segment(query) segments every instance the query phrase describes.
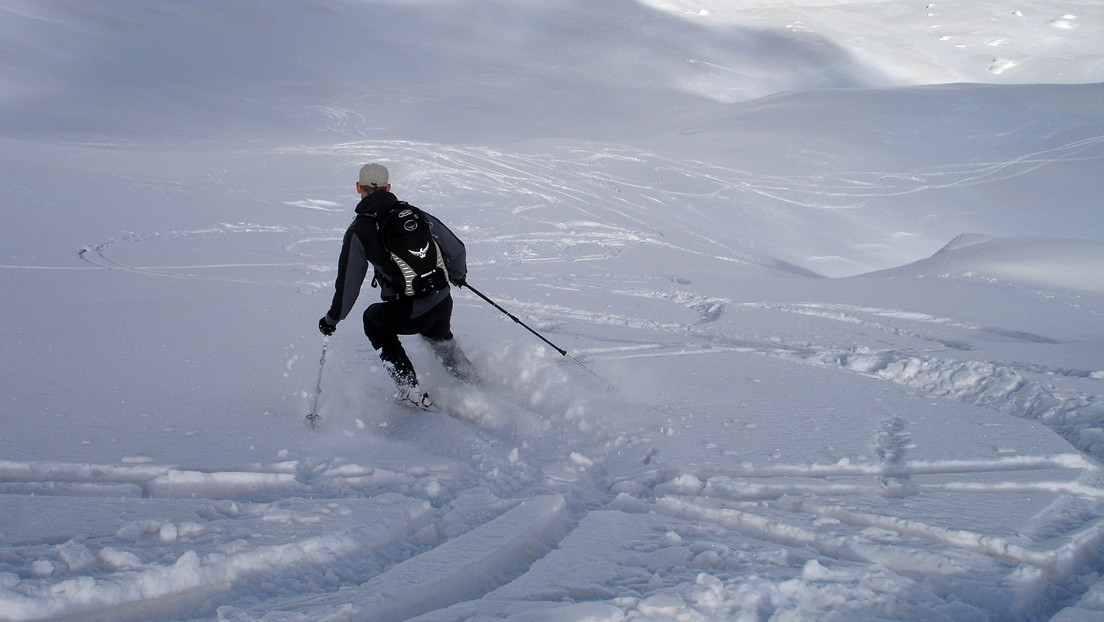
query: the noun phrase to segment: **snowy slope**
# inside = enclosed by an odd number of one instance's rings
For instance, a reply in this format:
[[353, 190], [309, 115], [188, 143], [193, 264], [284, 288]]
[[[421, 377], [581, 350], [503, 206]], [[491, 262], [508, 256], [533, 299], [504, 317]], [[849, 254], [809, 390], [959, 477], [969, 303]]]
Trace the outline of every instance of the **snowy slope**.
[[964, 244], [960, 236], [957, 247], [945, 247], [932, 257], [889, 272], [903, 277], [907, 275], [916, 278], [939, 276], [944, 278], [971, 277], [1029, 287], [1056, 288], [1104, 293], [1104, 243], [1090, 240], [1035, 238], [1005, 238], [974, 241]]
[[[1097, 2], [642, 2], [302, 1], [48, 3], [0, 0], [0, 601], [0, 620], [702, 620], [1097, 619], [1104, 613], [1104, 481], [1104, 224], [1104, 10]], [[397, 194], [445, 219], [468, 244], [471, 283], [599, 373], [591, 377], [468, 292], [456, 292], [455, 333], [486, 379], [479, 388], [454, 382], [416, 338], [405, 341], [440, 410], [416, 414], [390, 403], [391, 386], [352, 316], [327, 343], [317, 433], [302, 422], [314, 401], [323, 343], [314, 326], [329, 304], [341, 236], [352, 214], [355, 171], [367, 160], [389, 165]], [[356, 313], [377, 296], [366, 287]]]

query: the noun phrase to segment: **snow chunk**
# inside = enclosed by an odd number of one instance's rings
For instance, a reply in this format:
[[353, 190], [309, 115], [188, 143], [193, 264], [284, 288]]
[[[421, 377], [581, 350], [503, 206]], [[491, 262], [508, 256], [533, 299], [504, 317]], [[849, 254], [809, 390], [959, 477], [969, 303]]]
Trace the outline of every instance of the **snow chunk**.
[[180, 535], [176, 525], [172, 523], [164, 523], [159, 530], [159, 540], [164, 543], [171, 543], [176, 541]]
[[686, 605], [685, 601], [679, 596], [674, 594], [660, 594], [646, 599], [638, 604], [637, 608], [640, 613], [654, 619], [660, 617], [675, 620], [683, 619], [685, 613]]
[[111, 570], [128, 570], [141, 569], [145, 566], [136, 555], [127, 551], [123, 551], [109, 547], [99, 550], [98, 557], [101, 563], [107, 568]]
[[594, 464], [593, 460], [590, 459], [577, 452], [571, 452], [570, 457], [572, 463], [583, 468], [591, 468]]
[[52, 575], [55, 569], [55, 564], [48, 560], [37, 560], [31, 563], [30, 569], [31, 575], [37, 577], [47, 577]]
[[86, 545], [70, 540], [56, 547], [60, 558], [70, 572], [81, 572], [91, 567], [95, 564], [96, 558]]

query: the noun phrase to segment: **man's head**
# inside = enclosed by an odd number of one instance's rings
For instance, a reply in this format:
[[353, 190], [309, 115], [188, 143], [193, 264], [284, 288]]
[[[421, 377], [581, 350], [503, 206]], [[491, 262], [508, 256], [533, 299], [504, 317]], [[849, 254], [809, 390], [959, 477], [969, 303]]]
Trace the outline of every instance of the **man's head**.
[[360, 170], [357, 186], [358, 191], [363, 197], [378, 190], [390, 190], [389, 177], [388, 169], [381, 165], [374, 163], [364, 165]]

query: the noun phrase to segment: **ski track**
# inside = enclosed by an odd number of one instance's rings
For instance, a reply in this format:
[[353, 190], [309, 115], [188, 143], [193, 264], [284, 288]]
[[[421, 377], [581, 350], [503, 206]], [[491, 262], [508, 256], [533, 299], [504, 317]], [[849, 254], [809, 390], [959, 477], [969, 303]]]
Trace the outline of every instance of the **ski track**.
[[[464, 236], [475, 243], [507, 248], [507, 259], [516, 262], [549, 262], [560, 256], [570, 261], [606, 259], [641, 244], [738, 263], [756, 263], [741, 247], [754, 240], [727, 240], [702, 234], [700, 223], [709, 221], [710, 201], [689, 206], [687, 198], [718, 200], [739, 206], [745, 193], [765, 197], [780, 204], [815, 209], [855, 209], [877, 200], [936, 189], [1002, 181], [1054, 163], [1104, 158], [1104, 137], [1091, 137], [1001, 161], [938, 166], [926, 171], [859, 171], [786, 178], [726, 168], [699, 161], [678, 161], [629, 147], [562, 147], [549, 154], [508, 153], [501, 150], [395, 141], [357, 141], [316, 148], [289, 148], [277, 150], [278, 154], [365, 157], [405, 163], [407, 183], [421, 194], [410, 199], [435, 207], [438, 203], [458, 204], [457, 209], [499, 204], [511, 205], [512, 216], [531, 223], [531, 230], [507, 235], [492, 233], [495, 214], [486, 226], [473, 221]], [[339, 240], [341, 231], [243, 223], [220, 223], [204, 229], [127, 235], [87, 245], [79, 251], [80, 259], [95, 266], [172, 278], [199, 278], [274, 284], [287, 282], [273, 279], [245, 280], [184, 271], [246, 266], [234, 264], [193, 264], [185, 266], [137, 266], [108, 255], [109, 250], [162, 238], [207, 238], [227, 234], [276, 235], [286, 240], [282, 248], [286, 253], [307, 242]], [[284, 203], [316, 212], [341, 211], [332, 200], [306, 197]], [[635, 168], [645, 168], [677, 182], [643, 186], [635, 182]], [[662, 231], [653, 225], [655, 209], [670, 211], [669, 227]], [[288, 263], [274, 262], [248, 266], [286, 268]], [[316, 280], [301, 285], [316, 288]]]
[[[1064, 520], [1104, 496], [1104, 438], [1091, 433], [1104, 415], [1104, 397], [1053, 386], [1042, 377], [1094, 378], [1097, 371], [959, 358], [971, 350], [969, 334], [991, 334], [1040, 344], [1050, 338], [903, 310], [828, 304], [743, 302], [680, 291], [646, 287], [648, 279], [673, 281], [660, 275], [574, 286], [602, 288], [607, 294], [660, 301], [686, 311], [694, 323], [502, 298], [502, 303], [531, 317], [574, 326], [615, 326], [650, 331], [657, 340], [578, 352], [593, 361], [745, 352], [879, 378], [934, 397], [950, 398], [1045, 424], [1083, 453], [1009, 456], [990, 460], [909, 460], [908, 422], [890, 415], [871, 436], [877, 463], [748, 465], [726, 469], [674, 468], [654, 463], [645, 446], [612, 444], [627, 463], [592, 460], [581, 443], [555, 464], [527, 464], [509, 452], [509, 431], [478, 432], [483, 472], [515, 472], [496, 485], [503, 502], [481, 522], [453, 534], [444, 513], [483, 477], [451, 465], [394, 472], [369, 466], [296, 460], [207, 471], [152, 464], [105, 465], [0, 461], [0, 498], [30, 506], [61, 495], [132, 504], [143, 519], [119, 527], [5, 540], [2, 580], [19, 588], [4, 590], [0, 610], [8, 620], [170, 619], [182, 612], [205, 611], [226, 620], [321, 620], [406, 619], [482, 598], [527, 572], [596, 511], [658, 516], [710, 524], [742, 537], [889, 571], [969, 602], [975, 596], [958, 582], [970, 573], [1037, 587], [1022, 598], [1048, 599], [1046, 586], [1062, 586], [1087, 566], [1100, 568], [1104, 520], [1081, 522]], [[649, 214], [689, 196], [735, 196], [745, 191], [801, 207], [841, 209], [928, 189], [999, 181], [1063, 159], [1099, 158], [1100, 136], [1004, 161], [940, 167], [925, 171], [850, 173], [838, 177], [782, 178], [724, 169], [698, 162], [674, 162], [628, 148], [535, 155], [414, 143], [355, 141], [325, 149], [326, 155], [377, 155], [412, 163], [409, 178], [433, 203], [435, 183], [475, 205], [493, 191], [510, 196], [514, 216], [532, 224], [528, 233], [501, 236], [475, 221], [465, 235], [474, 244], [506, 249], [509, 261], [524, 263], [604, 259], [639, 244], [747, 263], [730, 243], [695, 232], [674, 236], [651, 228]], [[327, 256], [290, 262], [140, 266], [117, 257], [159, 240], [250, 235], [271, 236], [283, 254], [298, 254], [302, 245], [340, 240], [340, 230], [223, 223], [204, 229], [125, 235], [81, 248], [79, 258], [95, 267], [169, 278], [213, 279], [298, 287], [306, 295], [325, 288], [332, 277]], [[996, 495], [1055, 494], [1060, 500], [1036, 522], [1037, 538], [954, 529], [868, 510], [850, 499], [900, 499], [935, 492]], [[724, 308], [800, 315], [935, 344], [937, 353], [753, 338], [725, 333], [716, 326]], [[635, 185], [617, 175], [617, 167], [643, 163], [677, 176], [700, 193], [684, 195]], [[322, 109], [339, 134], [364, 126], [365, 118], [347, 109]], [[273, 601], [264, 595], [293, 566], [299, 578], [292, 595]], [[211, 274], [219, 268], [262, 268], [258, 279]], [[281, 540], [281, 526], [304, 525], [319, 535]], [[326, 212], [335, 204], [306, 197], [289, 205]], [[1027, 471], [1040, 475], [1036, 481], [999, 481], [1000, 474]], [[564, 418], [562, 404], [542, 412], [538, 400], [534, 418]], [[1009, 601], [997, 615], [1011, 615], [1031, 605]], [[700, 580], [703, 592], [737, 589]], [[276, 277], [271, 269], [300, 268], [298, 276]], [[827, 572], [810, 558], [805, 575]], [[532, 405], [522, 386], [511, 398]], [[647, 600], [634, 606], [646, 615]]]

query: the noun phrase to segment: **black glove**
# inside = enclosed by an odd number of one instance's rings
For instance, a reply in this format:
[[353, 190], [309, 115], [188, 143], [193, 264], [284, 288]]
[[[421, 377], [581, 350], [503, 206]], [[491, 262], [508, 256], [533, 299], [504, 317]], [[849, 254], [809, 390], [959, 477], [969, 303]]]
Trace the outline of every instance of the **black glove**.
[[336, 324], [331, 324], [326, 316], [323, 316], [319, 321], [318, 327], [321, 333], [326, 336], [332, 336], [336, 330]]
[[456, 278], [449, 278], [451, 284], [459, 288], [467, 286], [465, 277], [460, 277]]

